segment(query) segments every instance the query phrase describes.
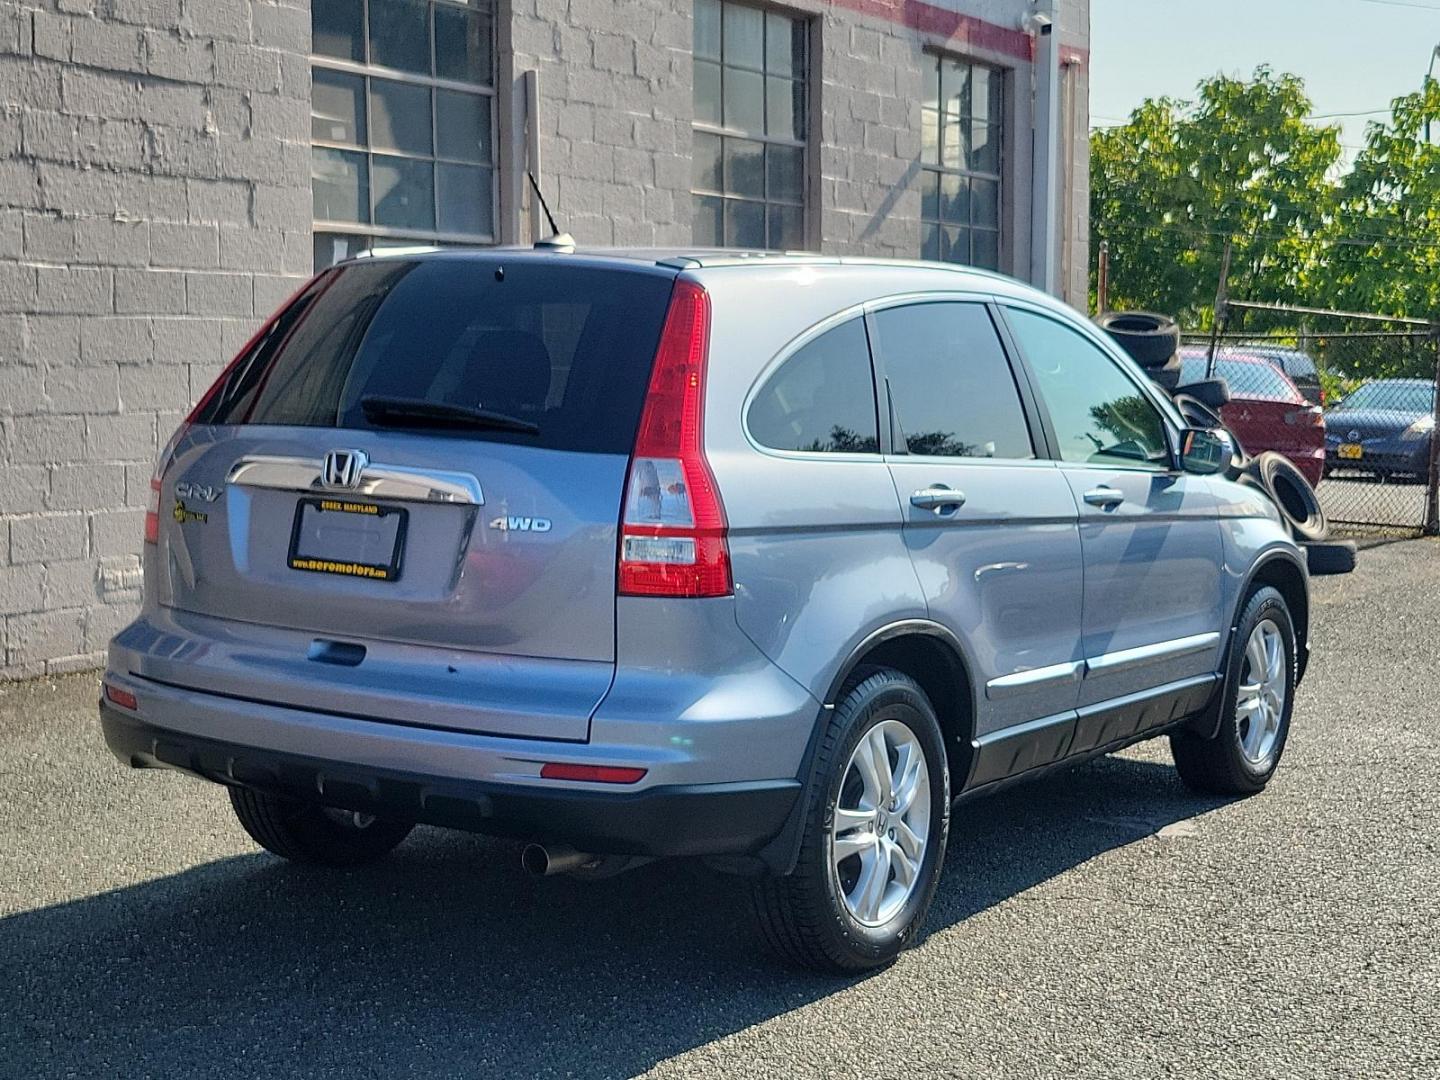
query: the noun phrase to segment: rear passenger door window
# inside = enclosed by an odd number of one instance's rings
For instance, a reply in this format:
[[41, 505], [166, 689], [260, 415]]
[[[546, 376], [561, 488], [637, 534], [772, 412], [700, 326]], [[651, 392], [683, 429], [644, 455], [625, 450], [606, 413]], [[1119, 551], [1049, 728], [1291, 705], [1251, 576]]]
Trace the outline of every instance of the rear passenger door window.
[[775, 371], [753, 400], [747, 416], [750, 435], [763, 447], [779, 450], [821, 453], [879, 453], [876, 399], [868, 341], [863, 319], [858, 316], [824, 332], [800, 348]]
[[973, 302], [934, 302], [882, 309], [873, 315], [877, 351], [882, 357], [891, 400], [894, 452], [931, 457], [1030, 459], [1037, 456], [1014, 376], [987, 307]]

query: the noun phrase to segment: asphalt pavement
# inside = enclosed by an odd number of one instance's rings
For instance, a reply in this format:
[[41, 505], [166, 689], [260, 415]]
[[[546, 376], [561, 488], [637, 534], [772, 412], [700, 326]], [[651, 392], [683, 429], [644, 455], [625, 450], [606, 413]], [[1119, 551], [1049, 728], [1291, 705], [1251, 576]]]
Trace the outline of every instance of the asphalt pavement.
[[1164, 744], [1151, 744], [960, 810], [926, 941], [885, 972], [847, 981], [796, 973], [767, 958], [750, 923], [745, 884], [689, 864], [655, 864], [602, 883], [525, 877], [514, 844], [422, 829], [380, 867], [331, 873], [291, 867], [255, 849], [232, 819], [223, 790], [174, 774], [125, 770], [104, 751], [96, 724], [94, 675], [0, 686], [0, 1076], [716, 1077], [1276, 1077], [1440, 1077], [1440, 544], [1410, 540], [1365, 550], [1356, 575], [1315, 582], [1315, 648], [1286, 757], [1269, 792], [1237, 803], [1195, 798], [1178, 785]]

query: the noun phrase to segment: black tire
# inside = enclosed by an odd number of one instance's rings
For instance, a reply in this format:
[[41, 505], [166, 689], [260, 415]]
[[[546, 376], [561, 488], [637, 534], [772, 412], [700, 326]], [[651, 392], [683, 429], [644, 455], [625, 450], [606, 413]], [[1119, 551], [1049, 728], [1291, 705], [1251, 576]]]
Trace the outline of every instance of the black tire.
[[241, 787], [229, 787], [232, 807], [241, 825], [254, 841], [272, 853], [293, 862], [338, 867], [353, 866], [375, 861], [387, 854], [407, 837], [413, 827], [411, 823], [385, 820], [332, 809], [311, 803], [299, 802]]
[[1173, 393], [1178, 385], [1182, 372], [1181, 363], [1177, 354], [1161, 366], [1144, 369], [1144, 373], [1149, 379], [1168, 393]]
[[1208, 409], [1222, 408], [1233, 399], [1227, 380], [1221, 376], [1193, 381], [1177, 388], [1177, 393], [1186, 395], [1198, 401]]
[[[1188, 730], [1171, 735], [1172, 756], [1181, 779], [1190, 789], [1204, 794], [1243, 796], [1257, 793], [1267, 786], [1281, 759], [1288, 736], [1298, 675], [1294, 629], [1288, 608], [1280, 593], [1269, 585], [1255, 590], [1245, 603], [1228, 656], [1220, 706], [1220, 722], [1214, 736], [1205, 737]], [[1285, 695], [1272, 748], [1258, 764], [1248, 759], [1242, 749], [1243, 726], [1237, 716], [1238, 694], [1247, 663], [1246, 646], [1256, 627], [1267, 620], [1279, 630], [1284, 647], [1284, 675]]]
[[1295, 465], [1282, 455], [1273, 451], [1265, 451], [1252, 458], [1242, 479], [1265, 492], [1278, 507], [1295, 539], [1302, 541], [1317, 541], [1325, 539], [1329, 529], [1328, 520], [1313, 488]]
[[1174, 403], [1187, 423], [1193, 426], [1212, 429], [1225, 429], [1224, 422], [1218, 413], [1203, 402], [1188, 394], [1182, 389], [1173, 395]]
[[1095, 323], [1109, 335], [1144, 369], [1162, 367], [1177, 353], [1180, 343], [1180, 330], [1175, 320], [1165, 315], [1140, 311], [1130, 312], [1107, 312], [1096, 317]]
[[[943, 736], [933, 708], [923, 690], [908, 676], [890, 669], [874, 669], [849, 688], [833, 712], [821, 737], [813, 780], [807, 793], [799, 860], [790, 875], [761, 878], [754, 889], [754, 905], [763, 937], [775, 952], [794, 964], [819, 971], [844, 974], [882, 967], [917, 940], [940, 877], [948, 831], [950, 798]], [[929, 834], [914, 886], [903, 906], [883, 924], [870, 927], [853, 916], [846, 905], [840, 870], [832, 866], [831, 830], [852, 755], [863, 737], [884, 721], [900, 721], [914, 735], [924, 753], [929, 779]]]
[[1348, 574], [1355, 569], [1357, 562], [1357, 550], [1354, 541], [1330, 541], [1326, 542], [1307, 542], [1302, 545], [1306, 553], [1309, 572], [1312, 576], [1324, 576]]

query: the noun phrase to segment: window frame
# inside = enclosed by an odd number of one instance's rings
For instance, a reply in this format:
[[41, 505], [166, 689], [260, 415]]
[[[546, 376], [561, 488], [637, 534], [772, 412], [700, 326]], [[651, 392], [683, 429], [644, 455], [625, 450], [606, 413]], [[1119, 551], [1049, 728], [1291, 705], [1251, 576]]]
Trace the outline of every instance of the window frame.
[[[364, 59], [356, 61], [319, 54], [312, 50], [305, 56], [312, 74], [316, 69], [362, 79], [364, 88], [366, 138], [362, 145], [309, 137], [308, 147], [361, 155], [365, 160], [369, 223], [315, 217], [312, 209], [311, 238], [321, 234], [351, 236], [399, 242], [404, 245], [494, 245], [501, 242], [500, 198], [501, 172], [499, 157], [501, 148], [499, 94], [501, 1], [489, 0], [490, 31], [490, 65], [488, 85], [404, 71], [374, 63], [370, 23], [371, 0], [360, 0]], [[431, 155], [374, 147], [371, 81], [377, 79], [423, 88], [430, 92]], [[431, 166], [431, 189], [436, 227], [433, 231], [376, 224], [373, 167], [375, 159], [427, 163]], [[450, 91], [482, 98], [488, 107], [490, 144], [486, 162], [462, 161], [440, 155], [438, 143], [438, 112], [436, 105], [436, 91]], [[490, 234], [449, 231], [440, 228], [440, 167], [447, 164], [490, 170], [489, 210], [492, 227]], [[434, 23], [432, 13], [435, 6], [450, 7], [460, 11], [485, 12], [463, 0], [426, 0], [427, 43], [432, 73], [436, 63]], [[310, 99], [313, 116], [314, 93], [312, 85]]]
[[[1050, 431], [1040, 411], [1028, 369], [1022, 364], [993, 296], [981, 293], [962, 291], [926, 292], [899, 294], [866, 303], [867, 330], [871, 341], [872, 365], [881, 394], [881, 450], [887, 461], [961, 465], [968, 467], [1053, 467], [1055, 459]], [[1034, 456], [1030, 458], [1003, 458], [940, 456], [924, 455], [896, 449], [893, 438], [895, 408], [882, 349], [876, 349], [875, 342], [880, 339], [874, 323], [874, 315], [891, 308], [915, 306], [927, 303], [969, 303], [986, 308], [1015, 384], [1031, 439]]]
[[[924, 185], [930, 177], [959, 176], [967, 182], [972, 178], [996, 182], [997, 188], [996, 217], [996, 266], [982, 267], [972, 262], [962, 263], [942, 260], [950, 265], [973, 266], [1005, 273], [1010, 255], [1010, 231], [1007, 227], [1007, 207], [1010, 185], [1008, 177], [1010, 161], [1009, 144], [1010, 113], [1015, 69], [991, 60], [928, 46], [921, 54], [925, 60], [924, 77], [928, 80], [933, 70], [938, 81], [946, 61], [992, 72], [999, 76], [1000, 100], [995, 122], [999, 139], [996, 155], [997, 170], [993, 173], [945, 166], [942, 162], [943, 150], [937, 141], [937, 159], [934, 163], [925, 161], [924, 131], [925, 127], [923, 93], [921, 105], [920, 148], [917, 161], [921, 182], [919, 211], [917, 215], [919, 230], [917, 249], [919, 257], [925, 258], [925, 231], [931, 226], [959, 225], [940, 218], [926, 217], [924, 210]], [[937, 140], [943, 140], [944, 126], [943, 92], [940, 102]], [[975, 230], [968, 221], [965, 226], [967, 234]]]
[[[995, 302], [996, 315], [1013, 356], [1025, 373], [1050, 447], [1050, 460], [1060, 468], [1103, 470], [1149, 475], [1177, 475], [1183, 472], [1179, 459], [1180, 434], [1186, 427], [1171, 401], [1147, 378], [1143, 376], [1119, 347], [1084, 323], [1042, 306], [1018, 298], [1004, 297]], [[1008, 310], [1023, 311], [1046, 319], [1068, 329], [1093, 346], [1134, 386], [1159, 414], [1167, 447], [1169, 461], [1165, 469], [1143, 464], [1129, 464], [1122, 460], [1099, 462], [1085, 462], [1065, 460], [1059, 450], [1058, 436], [1032, 367], [1009, 321]]]
[[[747, 444], [754, 451], [766, 456], [792, 460], [842, 462], [882, 462], [889, 444], [890, 433], [887, 415], [888, 408], [883, 393], [867, 303], [860, 303], [837, 312], [814, 324], [787, 342], [762, 368], [745, 394], [740, 406], [741, 428]], [[879, 449], [875, 452], [837, 452], [781, 449], [768, 446], [759, 441], [751, 431], [749, 419], [752, 406], [785, 364], [807, 346], [825, 334], [854, 319], [859, 319], [866, 337], [866, 349], [870, 364], [872, 399], [875, 404]]]
[[[691, 42], [692, 104], [694, 95], [695, 67], [696, 63], [714, 63], [720, 72], [720, 98], [723, 112], [725, 71], [730, 68], [759, 75], [764, 94], [760, 106], [762, 117], [768, 117], [768, 80], [783, 77], [800, 86], [805, 136], [799, 140], [752, 132], [698, 119], [691, 113], [691, 154], [692, 172], [689, 187], [692, 222], [696, 200], [702, 198], [719, 199], [722, 205], [722, 236], [717, 246], [725, 250], [723, 233], [730, 203], [744, 203], [762, 206], [765, 213], [766, 242], [758, 250], [794, 250], [769, 247], [769, 211], [772, 206], [798, 209], [801, 229], [800, 250], [809, 250], [815, 231], [812, 215], [812, 177], [819, 167], [813, 159], [815, 119], [821, 115], [816, 98], [815, 73], [819, 64], [814, 16], [808, 13], [773, 4], [748, 0], [715, 0], [721, 10], [721, 52], [718, 59], [696, 56], [693, 30]], [[694, 183], [695, 135], [706, 135], [721, 139], [736, 139], [798, 150], [800, 160], [799, 203], [770, 199], [768, 154], [764, 154], [761, 162], [766, 194], [758, 200], [711, 189], [697, 188]], [[724, 10], [731, 7], [748, 8], [760, 13], [768, 29], [768, 16], [775, 15], [797, 23], [805, 48], [803, 69], [798, 76], [772, 76], [769, 72], [767, 50], [762, 45], [762, 67], [758, 69], [742, 64], [727, 63], [724, 51]], [[722, 142], [720, 188], [724, 188], [724, 151]]]

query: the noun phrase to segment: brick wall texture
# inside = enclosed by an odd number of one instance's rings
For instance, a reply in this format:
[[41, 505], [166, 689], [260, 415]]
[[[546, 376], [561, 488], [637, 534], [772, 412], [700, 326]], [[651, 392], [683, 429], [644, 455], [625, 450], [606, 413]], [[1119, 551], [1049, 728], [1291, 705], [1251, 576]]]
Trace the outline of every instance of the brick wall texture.
[[131, 616], [140, 596], [139, 552], [150, 470], [160, 446], [233, 351], [310, 270], [308, 1], [273, 3], [262, 0], [0, 0], [0, 677], [26, 677], [98, 664], [107, 640]]
[[[310, 0], [0, 0], [0, 679], [92, 667], [140, 600], [139, 557], [150, 470], [159, 448], [231, 354], [310, 270], [309, 95]], [[532, 228], [522, 178], [528, 124], [520, 85], [524, 71], [537, 71], [541, 107], [533, 125], [548, 199], [565, 227], [586, 244], [685, 245], [691, 240], [692, 12], [687, 0], [499, 0], [499, 135], [502, 237], [528, 241]], [[1009, 70], [1005, 143], [1002, 269], [1029, 278], [1032, 66], [1019, 26], [1028, 0], [792, 0], [785, 9], [812, 17], [810, 248], [908, 258], [919, 256], [921, 87], [930, 52], [944, 51]], [[1068, 73], [1062, 78], [1062, 293], [1084, 307], [1087, 265], [1088, 0], [1059, 0], [1057, 23]]]

